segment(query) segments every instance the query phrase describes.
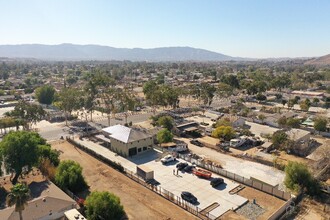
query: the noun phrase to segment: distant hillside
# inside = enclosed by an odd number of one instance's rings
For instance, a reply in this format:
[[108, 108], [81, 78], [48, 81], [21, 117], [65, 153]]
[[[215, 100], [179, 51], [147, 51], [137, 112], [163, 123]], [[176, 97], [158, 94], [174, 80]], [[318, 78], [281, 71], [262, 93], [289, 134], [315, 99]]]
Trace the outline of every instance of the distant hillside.
[[320, 57], [309, 60], [304, 64], [315, 65], [330, 65], [330, 54]]
[[0, 45], [0, 57], [19, 58], [31, 58], [47, 60], [120, 60], [143, 61], [219, 61], [238, 60], [242, 60], [242, 58], [235, 58], [222, 54], [202, 49], [198, 49], [189, 47], [168, 47], [149, 49], [144, 49], [136, 48], [132, 49], [122, 48], [116, 48], [107, 46], [91, 45], [80, 45], [68, 44], [52, 45], [30, 44], [26, 44], [22, 45]]

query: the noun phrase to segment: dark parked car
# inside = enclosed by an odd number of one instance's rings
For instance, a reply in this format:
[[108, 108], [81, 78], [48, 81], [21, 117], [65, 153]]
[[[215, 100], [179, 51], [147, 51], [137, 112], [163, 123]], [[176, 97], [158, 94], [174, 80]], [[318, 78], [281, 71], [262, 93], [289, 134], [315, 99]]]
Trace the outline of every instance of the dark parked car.
[[190, 141], [190, 143], [195, 145], [198, 146], [202, 147], [203, 145], [201, 142], [195, 139], [194, 139]]
[[187, 201], [193, 204], [196, 204], [197, 203], [197, 199], [193, 194], [189, 192], [184, 191], [181, 193], [181, 197], [182, 199]]
[[182, 170], [189, 165], [188, 164], [188, 163], [185, 162], [181, 162], [177, 164], [176, 167], [177, 168], [179, 169], [177, 170]]
[[224, 179], [222, 178], [213, 178], [210, 183], [211, 186], [214, 187], [215, 187], [223, 183], [224, 183]]
[[189, 166], [186, 166], [183, 170], [188, 173], [191, 172], [192, 172], [192, 171], [195, 167], [191, 165], [187, 165]]

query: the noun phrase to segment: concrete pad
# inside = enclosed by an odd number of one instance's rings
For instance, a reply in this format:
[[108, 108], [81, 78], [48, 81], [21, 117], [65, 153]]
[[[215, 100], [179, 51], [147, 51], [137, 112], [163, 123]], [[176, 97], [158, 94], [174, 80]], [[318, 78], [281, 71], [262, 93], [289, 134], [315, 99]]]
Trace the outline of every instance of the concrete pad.
[[[106, 148], [102, 146], [87, 140], [81, 140], [77, 139], [76, 141], [103, 156], [119, 163], [129, 170], [135, 173], [136, 171], [136, 166], [142, 164], [142, 163], [154, 171], [154, 178], [160, 183], [160, 187], [174, 194], [180, 200], [182, 190], [183, 191], [189, 191], [197, 197], [199, 204], [196, 206], [201, 209], [204, 209], [215, 202], [219, 203], [221, 207], [212, 210], [211, 214], [217, 217], [231, 209], [235, 209], [244, 204], [248, 200], [236, 194], [232, 195], [228, 192], [238, 186], [239, 184], [231, 180], [224, 178], [225, 184], [220, 185], [214, 189], [210, 184], [210, 180], [200, 178], [190, 173], [183, 172], [179, 171], [178, 175], [176, 175], [176, 164], [184, 161], [180, 159], [174, 162], [163, 165], [158, 159], [159, 153], [154, 151], [147, 152], [144, 154], [135, 156], [131, 159], [124, 158], [118, 155]], [[212, 173], [212, 177], [221, 177]], [[173, 170], [175, 170], [175, 175], [173, 174]]]

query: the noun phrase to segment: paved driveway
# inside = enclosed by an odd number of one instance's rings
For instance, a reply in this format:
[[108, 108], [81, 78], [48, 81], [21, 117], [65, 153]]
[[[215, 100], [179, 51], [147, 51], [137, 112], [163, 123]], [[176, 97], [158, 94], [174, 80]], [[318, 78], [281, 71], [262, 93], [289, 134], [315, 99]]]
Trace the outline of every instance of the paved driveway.
[[[179, 170], [179, 175], [173, 175], [173, 169], [175, 169], [177, 163], [184, 160], [179, 160], [176, 162], [172, 162], [164, 166], [160, 161], [159, 158], [160, 153], [156, 151], [148, 151], [129, 159], [124, 158], [112, 152], [106, 148], [90, 141], [83, 139], [85, 140], [76, 140], [76, 141], [106, 157], [112, 160], [120, 163], [126, 168], [135, 173], [136, 171], [136, 166], [143, 164], [154, 171], [154, 178], [160, 183], [160, 187], [169, 191], [178, 197], [180, 197], [182, 191], [188, 191], [194, 194], [198, 199], [199, 203], [197, 206], [202, 209], [206, 208], [216, 202], [221, 205], [209, 212], [216, 217], [221, 215], [230, 209], [234, 208], [234, 209], [244, 204], [248, 200], [238, 195], [230, 195], [229, 191], [239, 185], [239, 184], [228, 179], [224, 178], [225, 184], [221, 185], [216, 188], [212, 188], [210, 184], [210, 180], [202, 179], [192, 174], [181, 172]], [[220, 177], [214, 174], [213, 173], [211, 177]]]
[[[219, 216], [230, 209], [234, 208], [234, 209], [244, 204], [248, 200], [236, 194], [232, 195], [228, 192], [233, 189], [240, 184], [224, 178], [226, 184], [222, 184], [215, 188], [210, 185], [210, 180], [200, 178], [192, 174], [179, 171], [179, 175], [174, 175], [172, 170], [176, 168], [176, 164], [184, 160], [180, 160], [175, 163], [174, 162], [164, 165], [159, 161], [154, 161], [147, 162], [145, 165], [150, 168], [154, 170], [154, 175], [155, 179], [159, 182], [161, 187], [171, 192], [177, 196], [180, 197], [182, 191], [189, 191], [197, 197], [199, 203], [197, 206], [202, 209], [206, 208], [216, 202], [221, 205], [211, 211], [210, 213], [215, 216]], [[212, 174], [212, 177], [221, 177], [214, 174]]]

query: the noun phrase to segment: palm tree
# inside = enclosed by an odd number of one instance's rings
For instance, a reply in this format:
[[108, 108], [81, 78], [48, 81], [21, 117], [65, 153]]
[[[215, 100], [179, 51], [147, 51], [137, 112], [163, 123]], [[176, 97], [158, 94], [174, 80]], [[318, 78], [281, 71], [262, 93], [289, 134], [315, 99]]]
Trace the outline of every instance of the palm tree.
[[29, 189], [26, 184], [22, 184], [18, 183], [11, 188], [11, 192], [7, 195], [6, 200], [6, 202], [7, 206], [11, 206], [15, 205], [15, 211], [20, 213], [19, 214], [20, 220], [23, 220], [22, 213], [23, 209], [24, 210], [30, 197], [30, 193]]

